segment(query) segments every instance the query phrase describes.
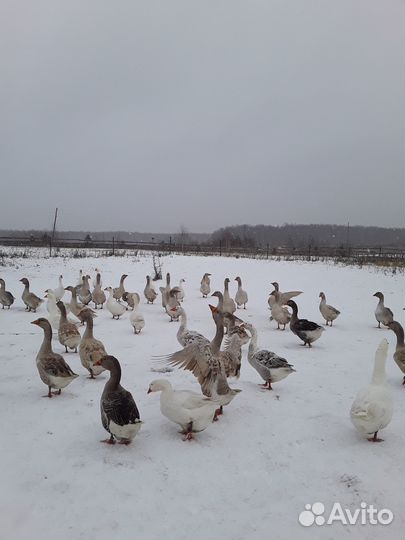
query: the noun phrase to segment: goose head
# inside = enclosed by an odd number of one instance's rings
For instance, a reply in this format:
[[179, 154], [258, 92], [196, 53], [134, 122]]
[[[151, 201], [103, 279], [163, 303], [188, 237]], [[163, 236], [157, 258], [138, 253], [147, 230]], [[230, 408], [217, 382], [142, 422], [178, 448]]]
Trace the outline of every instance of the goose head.
[[163, 391], [163, 390], [171, 388], [171, 386], [170, 382], [164, 379], [159, 379], [151, 382], [148, 389], [147, 394], [154, 392]]

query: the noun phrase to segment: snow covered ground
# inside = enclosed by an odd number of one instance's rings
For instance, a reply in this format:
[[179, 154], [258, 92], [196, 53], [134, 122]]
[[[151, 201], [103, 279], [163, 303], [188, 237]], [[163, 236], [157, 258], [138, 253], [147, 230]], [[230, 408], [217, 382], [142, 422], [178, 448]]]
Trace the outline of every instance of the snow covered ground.
[[[141, 335], [135, 336], [129, 323], [129, 313], [116, 322], [105, 309], [97, 313], [94, 335], [103, 341], [108, 352], [119, 358], [123, 371], [122, 385], [132, 392], [145, 423], [131, 446], [109, 446], [98, 442], [107, 435], [100, 422], [99, 399], [108, 375], [90, 381], [76, 354], [63, 355], [75, 372], [81, 375], [60, 396], [51, 400], [40, 398], [46, 390], [37, 373], [35, 357], [42, 339], [42, 330], [28, 323], [39, 316], [47, 316], [43, 305], [37, 315], [24, 312], [19, 278], [29, 277], [32, 291], [41, 294], [48, 287], [56, 288], [58, 275], [63, 273], [65, 285], [75, 284], [80, 267], [93, 276], [95, 267], [101, 270], [104, 285], [117, 286], [121, 273], [127, 273], [126, 290], [143, 292], [145, 275], [152, 272], [150, 258], [60, 259], [12, 259], [12, 266], [0, 267], [0, 275], [17, 298], [11, 311], [0, 310], [1, 355], [0, 408], [2, 412], [1, 453], [0, 538], [22, 540], [121, 540], [312, 539], [399, 539], [404, 529], [405, 491], [404, 487], [405, 395], [401, 373], [392, 358], [396, 336], [387, 329], [377, 330], [373, 312], [377, 301], [371, 294], [381, 289], [398, 320], [404, 324], [404, 277], [373, 270], [322, 264], [172, 256], [163, 258], [163, 272], [171, 271], [173, 284], [184, 277], [189, 328], [213, 337], [214, 329], [208, 303], [198, 292], [202, 273], [212, 272], [212, 290], [223, 288], [223, 278], [241, 276], [249, 297], [248, 309], [238, 314], [258, 327], [259, 346], [273, 350], [293, 363], [297, 372], [274, 386], [274, 392], [259, 390], [260, 379], [244, 357], [240, 379], [230, 384], [242, 390], [219, 420], [190, 442], [183, 442], [175, 426], [160, 414], [158, 394], [146, 394], [150, 381], [161, 376], [151, 371], [152, 357], [180, 349], [176, 339], [177, 323], [170, 323], [158, 300], [154, 306], [140, 304], [147, 323]], [[371, 445], [356, 432], [349, 419], [350, 406], [357, 391], [371, 380], [375, 350], [383, 336], [390, 342], [387, 375], [396, 405], [392, 422], [381, 434], [385, 442]], [[326, 293], [327, 301], [343, 312], [333, 328], [328, 328], [312, 349], [304, 348], [290, 330], [276, 332], [274, 323], [269, 321], [267, 298], [275, 279], [283, 290], [301, 289], [305, 293], [296, 299], [303, 317], [323, 323], [318, 307], [320, 290]], [[323, 502], [327, 513], [335, 501], [354, 511], [362, 502], [393, 511], [395, 517], [391, 525], [315, 525], [304, 528], [297, 519], [308, 503]], [[176, 370], [165, 375], [176, 388], [200, 389], [190, 372]], [[55, 338], [54, 351], [63, 352]]]

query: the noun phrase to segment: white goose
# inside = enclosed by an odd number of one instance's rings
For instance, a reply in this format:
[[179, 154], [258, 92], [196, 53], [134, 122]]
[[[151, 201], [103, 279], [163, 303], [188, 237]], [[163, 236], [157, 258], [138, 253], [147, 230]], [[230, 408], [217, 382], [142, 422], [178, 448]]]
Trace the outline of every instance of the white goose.
[[352, 423], [361, 434], [368, 436], [369, 442], [380, 442], [384, 440], [377, 437], [378, 431], [384, 428], [390, 423], [393, 413], [393, 400], [391, 392], [386, 382], [385, 369], [386, 360], [388, 349], [388, 341], [383, 339], [377, 349], [375, 355], [375, 362], [373, 374], [371, 382], [368, 386], [359, 391], [354, 401], [350, 411], [350, 415]]
[[138, 296], [137, 293], [132, 293], [134, 297], [133, 298], [133, 302], [134, 306], [133, 310], [130, 315], [130, 322], [133, 327], [135, 335], [141, 332], [145, 325], [145, 320], [142, 314], [139, 310], [139, 304], [137, 296]]
[[279, 286], [278, 282], [274, 282], [270, 283], [274, 286], [274, 291], [273, 290], [270, 294], [268, 301], [270, 309], [271, 309], [272, 295], [273, 292], [278, 292], [280, 294], [279, 303], [281, 305], [285, 305], [290, 299], [299, 295], [302, 294], [302, 291], [291, 291], [285, 292], [283, 293], [279, 291]]
[[160, 402], [160, 408], [163, 415], [181, 427], [181, 432], [184, 436], [183, 440], [190, 440], [194, 438], [194, 433], [200, 432], [206, 429], [212, 422], [215, 416], [215, 412], [220, 404], [214, 400], [206, 398], [196, 393], [183, 390], [174, 390], [169, 381], [163, 379], [159, 379], [151, 382], [149, 386], [148, 393], [161, 391]]
[[181, 280], [180, 278], [179, 284], [177, 288], [179, 289], [179, 293], [177, 295], [177, 299], [180, 301], [178, 302], [183, 302], [185, 297], [185, 291], [184, 293], [183, 283], [185, 283], [185, 279], [183, 277]]
[[271, 315], [270, 320], [275, 320], [277, 323], [277, 329], [281, 329], [280, 324], [284, 325], [283, 326], [282, 330], [285, 330], [286, 325], [290, 322], [291, 318], [291, 314], [286, 307], [280, 304], [280, 292], [274, 291], [270, 294], [269, 301], [271, 311]]
[[106, 304], [108, 311], [112, 314], [112, 318], [118, 320], [126, 311], [126, 307], [121, 304], [114, 298], [114, 291], [112, 287], [108, 287], [103, 290], [108, 291], [109, 295]]
[[60, 275], [59, 278], [59, 284], [57, 288], [53, 290], [53, 293], [55, 297], [56, 301], [56, 302], [60, 301], [63, 297], [65, 293], [65, 289], [62, 281], [63, 279], [63, 275]]

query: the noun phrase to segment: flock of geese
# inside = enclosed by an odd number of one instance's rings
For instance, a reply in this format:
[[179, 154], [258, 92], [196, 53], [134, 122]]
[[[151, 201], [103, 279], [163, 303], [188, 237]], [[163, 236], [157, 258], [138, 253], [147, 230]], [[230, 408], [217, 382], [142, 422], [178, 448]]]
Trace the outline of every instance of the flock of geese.
[[[155, 359], [160, 368], [152, 370], [164, 373], [175, 366], [192, 372], [200, 384], [201, 394], [185, 390], [175, 390], [167, 379], [157, 379], [150, 383], [148, 393], [160, 391], [160, 406], [162, 414], [180, 426], [184, 440], [191, 440], [195, 433], [203, 431], [223, 413], [223, 408], [229, 405], [241, 390], [229, 387], [228, 378], [240, 376], [243, 345], [249, 343], [247, 359], [263, 380], [262, 388], [269, 389], [295, 371], [289, 362], [272, 351], [259, 348], [257, 330], [235, 314], [238, 308], [247, 310], [248, 295], [239, 276], [235, 278], [237, 289], [234, 299], [229, 293], [230, 278], [224, 280], [224, 290], [211, 292], [210, 273], [204, 273], [199, 290], [203, 297], [217, 297], [217, 306], [209, 305], [215, 329], [215, 335], [212, 341], [197, 331], [188, 329], [186, 312], [182, 304], [185, 298], [184, 279], [172, 288], [168, 272], [165, 286], [160, 288], [162, 306], [171, 321], [179, 321], [177, 339], [182, 348], [169, 355]], [[24, 287], [21, 297], [27, 312], [35, 312], [46, 299], [47, 315], [31, 322], [43, 329], [44, 337], [36, 358], [39, 376], [48, 389], [47, 398], [58, 394], [77, 377], [61, 355], [53, 351], [52, 343], [53, 329], [57, 330], [59, 343], [68, 351], [78, 352], [82, 364], [92, 380], [107, 369], [111, 375], [105, 386], [100, 401], [102, 425], [110, 436], [104, 442], [130, 444], [143, 423], [132, 395], [120, 385], [121, 367], [117, 358], [108, 354], [102, 341], [94, 337], [93, 325], [97, 310], [105, 306], [115, 320], [130, 310], [129, 320], [135, 334], [139, 334], [146, 323], [139, 307], [141, 298], [138, 293], [125, 291], [126, 274], [122, 274], [118, 287], [102, 287], [101, 273], [97, 270], [92, 291], [90, 284], [91, 277], [81, 271], [76, 285], [64, 287], [62, 274], [57, 288], [46, 290], [44, 299], [30, 291], [30, 283], [25, 277], [20, 280]], [[359, 392], [352, 406], [350, 414], [353, 425], [372, 442], [379, 442], [378, 432], [389, 424], [393, 411], [393, 399], [384, 373], [388, 347], [387, 339], [383, 339], [376, 352], [374, 370], [370, 385]], [[308, 347], [322, 336], [323, 326], [298, 316], [298, 306], [294, 300], [302, 291], [281, 292], [277, 282], [272, 282], [274, 289], [269, 296], [270, 320], [277, 322], [277, 329], [284, 331], [288, 323], [292, 332]], [[403, 327], [395, 320], [392, 311], [384, 305], [384, 295], [379, 291], [373, 295], [379, 299], [375, 312], [379, 329], [383, 324], [395, 333], [397, 340], [394, 360], [405, 375], [405, 348]], [[325, 292], [320, 292], [319, 310], [327, 326], [332, 326], [341, 311], [326, 303]], [[16, 297], [6, 289], [5, 281], [0, 278], [0, 301], [3, 309], [12, 307]], [[158, 296], [151, 279], [148, 275], [143, 293], [147, 304], [153, 304]], [[72, 295], [66, 304], [62, 300], [67, 291]], [[82, 336], [78, 328], [79, 324], [86, 325]]]

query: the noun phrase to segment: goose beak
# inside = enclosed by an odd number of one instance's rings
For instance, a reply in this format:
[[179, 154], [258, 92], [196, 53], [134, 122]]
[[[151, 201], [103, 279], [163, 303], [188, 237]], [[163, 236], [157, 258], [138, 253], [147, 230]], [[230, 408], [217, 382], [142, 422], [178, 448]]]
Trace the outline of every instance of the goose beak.
[[147, 392], [147, 394], [151, 393], [153, 391], [149, 388]]
[[214, 306], [209, 304], [209, 308], [210, 308], [212, 313], [219, 313], [219, 310]]
[[38, 327], [40, 323], [38, 318], [37, 320], [31, 321], [31, 324], [38, 325]]

